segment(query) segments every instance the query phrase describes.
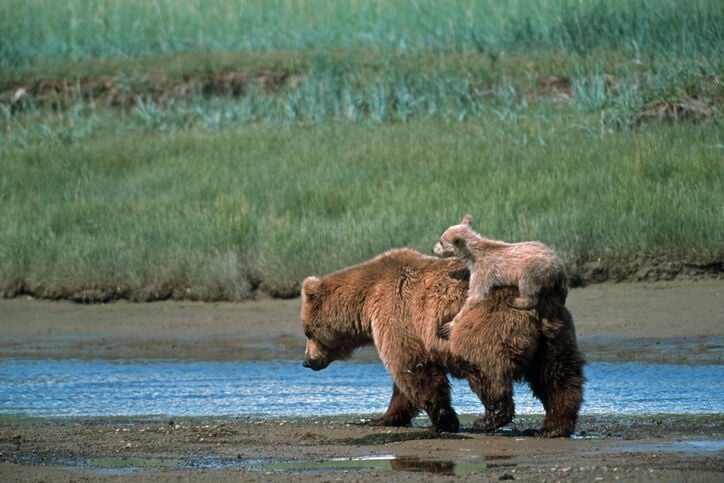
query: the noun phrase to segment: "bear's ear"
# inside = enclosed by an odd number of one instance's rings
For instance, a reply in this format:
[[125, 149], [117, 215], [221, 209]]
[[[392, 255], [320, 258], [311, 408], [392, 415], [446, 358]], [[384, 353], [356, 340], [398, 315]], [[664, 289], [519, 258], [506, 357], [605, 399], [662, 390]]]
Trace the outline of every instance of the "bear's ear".
[[318, 290], [321, 285], [321, 280], [314, 276], [310, 276], [305, 279], [302, 284], [301, 292], [304, 300], [308, 300], [314, 297]]
[[462, 220], [460, 224], [465, 225], [472, 226], [472, 219], [471, 215], [465, 215]]

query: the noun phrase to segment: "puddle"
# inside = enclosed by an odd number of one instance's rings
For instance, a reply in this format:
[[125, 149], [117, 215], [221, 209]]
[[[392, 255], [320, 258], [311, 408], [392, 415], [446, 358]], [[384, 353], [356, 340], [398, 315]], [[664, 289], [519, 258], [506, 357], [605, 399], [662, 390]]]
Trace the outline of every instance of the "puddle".
[[377, 455], [354, 458], [335, 458], [327, 460], [308, 461], [281, 461], [261, 462], [247, 466], [247, 470], [256, 471], [298, 473], [320, 473], [341, 471], [353, 471], [372, 470], [426, 473], [444, 475], [462, 475], [482, 472], [489, 468], [514, 467], [514, 464], [479, 462], [458, 462], [430, 459], [425, 459], [414, 456]]
[[167, 459], [159, 458], [127, 457], [101, 457], [84, 460], [84, 466], [98, 473], [110, 476], [127, 474], [141, 471], [176, 470], [185, 468], [189, 465], [181, 459], [171, 458]]
[[[351, 414], [360, 415], [378, 415], [386, 409], [391, 392], [391, 380], [382, 363], [339, 362], [318, 373], [302, 367], [300, 361], [229, 362], [200, 362], [145, 360], [56, 360], [0, 359], [0, 415], [43, 417], [113, 416], [215, 416], [284, 417], [312, 417]], [[724, 414], [724, 365], [698, 366], [630, 363], [592, 363], [586, 366], [585, 402], [581, 414]], [[458, 413], [477, 415], [483, 412], [481, 404], [464, 381], [455, 380], [453, 384], [453, 403]], [[544, 413], [540, 402], [533, 398], [527, 386], [517, 385], [515, 399], [517, 416]]]
[[664, 442], [637, 442], [633, 444], [624, 444], [616, 451], [625, 452], [666, 452], [695, 453], [701, 454], [714, 453], [720, 453], [724, 452], [724, 440], [687, 440]]

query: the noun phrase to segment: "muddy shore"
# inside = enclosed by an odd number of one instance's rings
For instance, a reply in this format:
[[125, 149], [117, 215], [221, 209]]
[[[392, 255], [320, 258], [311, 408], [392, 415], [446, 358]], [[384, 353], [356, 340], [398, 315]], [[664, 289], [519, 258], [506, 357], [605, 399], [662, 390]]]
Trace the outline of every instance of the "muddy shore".
[[[463, 430], [457, 435], [436, 435], [425, 430], [426, 418], [417, 419], [413, 428], [374, 428], [358, 424], [361, 418], [351, 415], [332, 418], [260, 421], [242, 418], [90, 419], [35, 419], [0, 415], [0, 478], [4, 481], [97, 481], [117, 478], [161, 481], [231, 479], [247, 481], [418, 480], [435, 481], [493, 481], [511, 479], [526, 481], [662, 481], [720, 481], [724, 472], [724, 414], [707, 415], [583, 416], [575, 440], [541, 440], [525, 436], [523, 430], [537, 427], [541, 421], [535, 417], [516, 418], [514, 426], [491, 437], [471, 430], [473, 415], [462, 415]], [[262, 300], [240, 304], [168, 302], [137, 304], [122, 302], [100, 305], [84, 305], [19, 298], [0, 300], [0, 352], [4, 357], [37, 358], [149, 358], [211, 360], [301, 359], [304, 347], [299, 321], [299, 300]], [[708, 281], [604, 284], [572, 289], [568, 304], [575, 318], [580, 346], [589, 361], [633, 361], [722, 365], [724, 352], [724, 279]], [[358, 358], [374, 358], [374, 353], [366, 350]]]

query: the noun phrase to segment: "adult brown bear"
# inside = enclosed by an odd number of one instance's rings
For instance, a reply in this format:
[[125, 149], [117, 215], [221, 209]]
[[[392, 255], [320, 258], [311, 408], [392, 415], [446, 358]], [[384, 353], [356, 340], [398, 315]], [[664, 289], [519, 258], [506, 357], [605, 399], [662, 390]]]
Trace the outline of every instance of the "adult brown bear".
[[466, 299], [469, 273], [457, 258], [439, 259], [408, 249], [395, 249], [387, 252], [367, 262], [335, 272], [322, 278], [308, 277], [302, 284], [302, 327], [307, 339], [304, 366], [317, 370], [325, 368], [333, 361], [348, 358], [357, 347], [374, 343], [393, 380], [393, 393], [387, 412], [371, 424], [404, 427], [422, 410], [427, 411], [433, 430], [453, 432], [459, 430], [459, 422], [451, 403], [448, 373], [457, 378], [465, 378], [485, 406], [486, 416], [475, 421], [474, 428], [491, 431], [509, 423], [514, 415], [513, 380], [526, 380], [534, 394], [543, 404], [547, 416], [538, 435], [547, 437], [568, 436], [574, 431], [583, 391], [583, 359], [578, 351], [572, 317], [556, 296], [542, 294], [536, 309], [526, 311], [509, 308], [505, 299], [518, 295], [516, 288], [496, 288], [489, 297], [464, 311], [449, 341], [438, 337], [438, 329], [457, 314]]

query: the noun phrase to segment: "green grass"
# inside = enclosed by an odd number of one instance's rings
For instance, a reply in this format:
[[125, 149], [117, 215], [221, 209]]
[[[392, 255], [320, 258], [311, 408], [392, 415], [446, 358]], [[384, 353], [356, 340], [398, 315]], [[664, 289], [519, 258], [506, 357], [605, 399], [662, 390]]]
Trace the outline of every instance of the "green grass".
[[39, 296], [102, 299], [124, 296], [138, 301], [159, 298], [244, 299], [257, 287], [279, 295], [292, 295], [303, 276], [324, 273], [370, 257], [392, 247], [409, 246], [428, 252], [441, 232], [465, 213], [472, 213], [481, 234], [508, 240], [539, 239], [555, 247], [569, 264], [581, 258], [632, 253], [684, 253], [704, 257], [720, 257], [723, 237], [721, 141], [716, 126], [696, 127], [662, 126], [641, 134], [596, 136], [546, 116], [522, 120], [461, 123], [424, 122], [378, 126], [347, 124], [305, 128], [252, 126], [215, 135], [188, 133], [165, 136], [108, 137], [81, 144], [31, 148], [5, 154], [2, 159], [0, 227], [0, 281], [6, 294], [20, 289]]
[[[428, 252], [441, 232], [469, 212], [482, 235], [511, 241], [537, 239], [555, 247], [571, 268], [582, 261], [635, 255], [721, 262], [724, 230], [724, 171], [720, 122], [724, 3], [705, 0], [518, 1], [282, 1], [8, 0], [0, 3], [0, 242], [0, 293], [83, 300], [184, 298], [208, 300], [243, 300], [260, 290], [279, 296], [295, 295], [302, 278], [362, 261], [392, 247], [409, 246]], [[250, 82], [239, 96], [195, 90], [180, 97], [172, 87], [202, 76], [221, 78], [230, 71], [248, 73], [287, 72], [292, 80], [271, 90]], [[105, 106], [99, 94], [64, 92], [56, 97], [30, 92], [32, 86], [56, 83], [73, 85], [100, 80], [129, 95], [122, 107]], [[710, 110], [696, 123], [643, 118], [645, 111], [695, 99]], [[541, 86], [549, 78], [568, 85], [558, 94]], [[156, 80], [169, 82], [160, 95]]]
[[484, 1], [456, 0], [451, 1], [419, 0], [415, 1], [361, 0], [338, 2], [327, 0], [179, 0], [65, 0], [5, 0], [0, 5], [0, 67], [25, 67], [38, 62], [103, 58], [124, 58], [185, 52], [323, 50], [334, 48], [394, 50], [398, 53], [409, 51], [496, 51], [527, 50], [533, 47], [582, 52], [597, 48], [607, 48], [685, 55], [695, 52], [721, 53], [723, 5], [719, 2], [708, 0], [544, 0]]

